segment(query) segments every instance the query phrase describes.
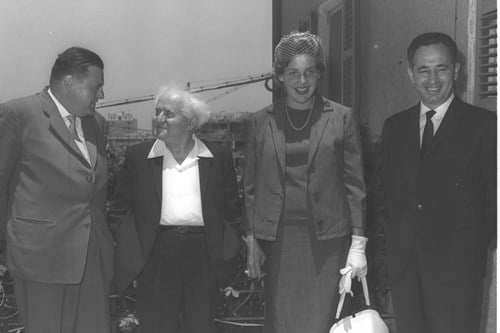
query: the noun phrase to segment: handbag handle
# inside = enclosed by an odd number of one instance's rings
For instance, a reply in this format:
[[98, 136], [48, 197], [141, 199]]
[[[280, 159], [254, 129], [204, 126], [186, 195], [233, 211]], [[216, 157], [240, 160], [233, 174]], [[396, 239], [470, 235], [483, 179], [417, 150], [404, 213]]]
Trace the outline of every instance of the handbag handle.
[[[361, 281], [363, 290], [363, 294], [365, 299], [366, 306], [370, 306], [370, 303], [368, 289], [367, 283], [366, 276], [362, 277], [361, 276]], [[337, 308], [335, 319], [339, 319], [343, 306], [345, 298], [346, 292], [342, 293], [340, 296], [339, 302]]]

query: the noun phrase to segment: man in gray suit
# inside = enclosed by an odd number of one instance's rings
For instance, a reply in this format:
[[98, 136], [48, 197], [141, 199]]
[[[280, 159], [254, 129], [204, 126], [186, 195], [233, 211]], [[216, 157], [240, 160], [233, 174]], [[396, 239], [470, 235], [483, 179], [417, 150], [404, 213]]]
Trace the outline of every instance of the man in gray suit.
[[0, 224], [2, 236], [6, 238], [8, 268], [14, 279], [14, 291], [22, 320], [27, 333], [89, 333], [109, 333], [109, 285], [112, 275], [113, 241], [106, 222], [107, 173], [104, 131], [105, 119], [94, 111], [96, 102], [104, 97], [103, 61], [96, 53], [83, 48], [71, 47], [59, 55], [52, 69], [50, 85], [37, 94], [9, 101], [0, 107], [0, 197]]

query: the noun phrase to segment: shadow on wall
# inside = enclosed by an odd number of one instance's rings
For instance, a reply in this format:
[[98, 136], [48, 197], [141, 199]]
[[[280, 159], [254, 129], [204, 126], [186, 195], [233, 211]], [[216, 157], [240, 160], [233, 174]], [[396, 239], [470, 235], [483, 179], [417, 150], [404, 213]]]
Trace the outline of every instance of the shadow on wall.
[[457, 61], [461, 66], [459, 70], [458, 76], [458, 80], [455, 83], [455, 94], [458, 96], [462, 96], [466, 93], [467, 87], [468, 75], [466, 69], [466, 59], [464, 55], [461, 51], [458, 51], [457, 56]]

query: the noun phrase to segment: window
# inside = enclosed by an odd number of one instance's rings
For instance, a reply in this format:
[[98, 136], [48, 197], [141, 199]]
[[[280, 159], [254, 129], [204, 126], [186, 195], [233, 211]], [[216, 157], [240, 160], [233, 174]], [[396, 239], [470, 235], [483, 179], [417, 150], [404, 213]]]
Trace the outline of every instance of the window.
[[324, 84], [324, 95], [328, 98], [345, 105], [357, 109], [359, 101], [359, 61], [358, 57], [359, 41], [359, 0], [328, 0], [319, 7], [318, 30], [324, 44], [327, 55], [327, 71]]

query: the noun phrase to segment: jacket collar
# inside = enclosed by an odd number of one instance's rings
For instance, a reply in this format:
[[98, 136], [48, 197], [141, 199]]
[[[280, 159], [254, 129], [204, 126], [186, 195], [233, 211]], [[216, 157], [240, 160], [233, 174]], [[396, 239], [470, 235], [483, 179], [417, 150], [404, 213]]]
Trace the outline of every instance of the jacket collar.
[[[55, 102], [49, 94], [48, 91], [49, 87], [47, 85], [40, 94], [42, 106], [42, 110], [45, 116], [49, 117], [49, 129], [66, 148], [86, 166], [91, 167], [72, 138], [59, 110], [58, 109]], [[84, 120], [82, 119], [82, 127], [84, 134], [86, 140], [96, 142], [95, 133], [90, 130], [88, 119]], [[93, 164], [95, 164], [95, 153], [93, 159]]]
[[[449, 106], [439, 127], [434, 136], [430, 146], [425, 155], [429, 154], [439, 146], [443, 141], [457, 126], [460, 122], [464, 114], [464, 104], [457, 95], [455, 96]], [[420, 152], [420, 103], [410, 109], [409, 112], [407, 127], [405, 130], [408, 135], [408, 141], [410, 146], [415, 152], [416, 159], [419, 160]]]
[[[196, 137], [195, 144], [198, 144], [197, 152], [198, 160], [198, 166], [200, 182], [200, 190], [202, 202], [207, 190], [210, 170], [212, 166], [213, 154], [205, 142]], [[161, 207], [162, 194], [163, 178], [162, 180], [163, 162], [164, 155], [159, 151], [155, 153], [155, 156], [151, 156], [153, 151], [157, 145], [161, 146], [159, 142], [163, 143], [162, 141], [157, 140], [146, 147], [149, 147], [147, 158], [150, 162], [154, 186], [160, 207]]]
[[[285, 168], [286, 149], [285, 134], [285, 99], [283, 98], [270, 105], [267, 110], [272, 116], [268, 118], [269, 125], [271, 128], [272, 137], [276, 155], [283, 173]], [[308, 155], [308, 170], [311, 165], [320, 143], [325, 129], [329, 121], [329, 117], [324, 117], [323, 114], [329, 112], [334, 112], [334, 105], [317, 93], [313, 108], [313, 114], [311, 119], [312, 123]]]

